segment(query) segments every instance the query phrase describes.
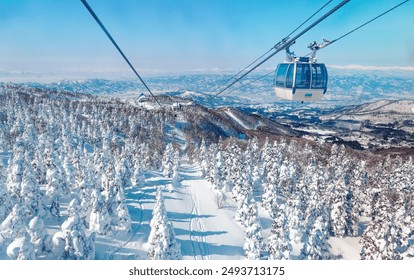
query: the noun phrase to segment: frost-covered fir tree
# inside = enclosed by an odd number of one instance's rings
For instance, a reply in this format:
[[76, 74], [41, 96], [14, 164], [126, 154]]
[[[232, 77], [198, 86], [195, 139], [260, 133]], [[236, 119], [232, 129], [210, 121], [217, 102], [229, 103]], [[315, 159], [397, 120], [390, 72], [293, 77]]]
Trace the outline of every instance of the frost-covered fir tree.
[[212, 177], [212, 183], [213, 189], [220, 190], [221, 190], [224, 188], [223, 167], [223, 159], [221, 151], [218, 151], [216, 156], [215, 159], [215, 163], [212, 170], [213, 173], [211, 177]]
[[79, 199], [80, 203], [80, 208], [79, 213], [80, 217], [84, 220], [86, 225], [89, 226], [89, 216], [92, 210], [92, 193], [93, 191], [96, 187], [96, 182], [94, 176], [90, 173], [93, 173], [88, 169], [90, 168], [84, 168], [82, 172], [83, 172], [82, 180], [78, 185], [76, 189], [77, 197]]
[[237, 209], [235, 215], [235, 219], [240, 225], [247, 226], [251, 215], [257, 215], [257, 210], [254, 199], [253, 194], [252, 188], [249, 184], [243, 173], [241, 173], [239, 178], [233, 190], [233, 196], [237, 203]]
[[314, 221], [311, 230], [307, 236], [306, 234], [304, 241], [304, 245], [301, 251], [301, 258], [305, 260], [326, 260], [331, 258], [329, 251], [331, 246], [328, 242], [328, 238], [326, 228], [326, 223], [324, 220], [323, 216], [318, 216]]
[[66, 154], [66, 155], [64, 158], [63, 166], [66, 176], [67, 184], [71, 192], [76, 192], [76, 172], [74, 167], [70, 156]]
[[[234, 141], [230, 143], [224, 153], [224, 157], [225, 175], [226, 173], [225, 180], [225, 186], [224, 191], [232, 192], [238, 181], [240, 185], [236, 188], [239, 188], [241, 183], [240, 184], [240, 179], [239, 175], [242, 173], [243, 163], [242, 156], [242, 152], [240, 146]], [[233, 194], [233, 200], [238, 197]], [[246, 173], [244, 178], [246, 180]], [[236, 189], [236, 193], [238, 192]]]
[[92, 208], [89, 219], [89, 230], [94, 231], [98, 234], [105, 235], [111, 232], [111, 216], [109, 215], [107, 206], [105, 203], [105, 199], [102, 194], [100, 190], [95, 188], [92, 192]]
[[129, 232], [131, 229], [131, 220], [129, 212], [126, 203], [125, 195], [122, 187], [116, 187], [115, 185], [115, 198], [112, 205], [112, 217], [111, 222], [113, 230], [124, 231]]
[[333, 198], [333, 202], [331, 212], [332, 231], [335, 237], [344, 237], [346, 233], [347, 221], [346, 222], [347, 215], [346, 210], [347, 212], [346, 205], [346, 193], [342, 193], [342, 194], [337, 193], [335, 197]]
[[274, 260], [287, 260], [290, 258], [290, 254], [292, 250], [292, 247], [290, 239], [290, 233], [289, 226], [284, 207], [279, 207], [276, 212], [275, 220], [272, 225], [271, 234], [268, 240], [268, 251], [269, 259]]
[[276, 141], [272, 148], [268, 150], [266, 156], [265, 154], [264, 162], [266, 170], [266, 181], [264, 185], [264, 189], [262, 197], [262, 205], [272, 218], [274, 216], [274, 212], [277, 207], [278, 201], [278, 197], [280, 196], [279, 181], [280, 169], [282, 161], [282, 156]]
[[51, 253], [52, 251], [52, 239], [50, 235], [49, 235], [45, 226], [42, 218], [37, 216], [33, 218], [29, 222], [27, 230], [28, 234], [29, 232], [31, 242], [34, 246], [34, 250], [37, 258], [40, 256]]
[[24, 158], [25, 154], [24, 144], [21, 142], [17, 142], [14, 147], [13, 152], [13, 158], [11, 163], [8, 169], [7, 188], [12, 198], [16, 201], [20, 200], [21, 185], [23, 178], [23, 173], [25, 162]]
[[252, 260], [260, 259], [262, 257], [262, 253], [264, 249], [264, 245], [263, 239], [261, 233], [261, 227], [260, 220], [256, 203], [252, 198], [248, 207], [248, 216], [246, 216], [245, 226], [245, 242], [243, 247], [245, 254], [245, 258]]
[[351, 164], [349, 159], [343, 146], [340, 146], [336, 153], [334, 148], [331, 152], [337, 154], [331, 154], [330, 161], [331, 167], [327, 167], [329, 172], [327, 178], [327, 196], [328, 204], [331, 205], [331, 229], [334, 236], [342, 237], [349, 233], [354, 234], [355, 228], [358, 226], [353, 208], [354, 204], [353, 201], [355, 199], [352, 188], [350, 184], [350, 169]]
[[141, 164], [140, 160], [136, 159], [134, 165], [134, 170], [132, 178], [132, 185], [140, 188], [144, 186], [145, 182], [145, 175], [143, 170]]
[[208, 158], [208, 153], [206, 143], [204, 138], [203, 138], [200, 144], [198, 157], [199, 157], [198, 159], [201, 165], [201, 167], [202, 173], [204, 177], [207, 177], [209, 169]]
[[6, 183], [6, 177], [5, 177], [2, 163], [0, 160], [0, 223], [4, 220], [11, 210], [13, 205], [12, 206], [11, 198], [8, 191], [7, 192]]
[[34, 171], [35, 171], [36, 177], [38, 184], [46, 184], [46, 174], [47, 170], [45, 160], [45, 137], [42, 133], [39, 137], [38, 145], [36, 150], [35, 151], [34, 159], [33, 159], [32, 163]]
[[304, 178], [300, 184], [303, 184], [303, 190], [302, 194], [306, 198], [301, 200], [301, 205], [304, 205], [306, 202], [304, 214], [305, 219], [304, 228], [305, 234], [310, 232], [316, 218], [317, 217], [322, 217], [324, 222], [325, 227], [324, 230], [329, 231], [329, 206], [326, 201], [325, 176], [322, 169], [317, 167], [320, 165], [312, 155], [304, 173]]
[[360, 254], [361, 259], [374, 260], [397, 260], [402, 259], [402, 250], [405, 244], [402, 243], [403, 240], [402, 236], [406, 225], [400, 221], [406, 220], [399, 215], [404, 216], [401, 206], [401, 195], [395, 192], [388, 190], [383, 190], [376, 205], [377, 214], [365, 230], [360, 240], [362, 246]]
[[303, 196], [297, 195], [289, 198], [285, 205], [285, 209], [289, 231], [289, 238], [292, 242], [297, 243], [301, 242], [302, 236], [304, 230], [303, 228], [305, 219], [303, 211], [304, 211], [303, 203], [302, 202]]
[[47, 183], [46, 186], [46, 194], [49, 198], [50, 202], [50, 206], [49, 210], [52, 215], [59, 217], [60, 215], [60, 199], [68, 193], [67, 184], [64, 177], [62, 172], [63, 168], [60, 168], [59, 160], [56, 154], [52, 152], [46, 176]]
[[171, 177], [173, 173], [174, 159], [174, 149], [171, 143], [168, 143], [164, 152], [162, 163], [163, 171], [163, 175], [166, 177]]
[[37, 144], [37, 134], [34, 123], [31, 119], [29, 120], [26, 119], [26, 124], [25, 122], [24, 130], [22, 136], [22, 140], [24, 141], [27, 152], [26, 155], [28, 158], [30, 162], [34, 159], [35, 149], [35, 148]]
[[347, 235], [352, 236], [359, 236], [358, 228], [359, 230], [359, 217], [366, 213], [367, 207], [366, 208], [368, 196], [365, 190], [368, 188], [368, 175], [365, 169], [365, 162], [358, 160], [351, 170], [350, 179], [348, 187], [347, 202], [347, 219], [346, 217], [347, 225], [346, 227], [347, 231]]
[[22, 235], [25, 230], [25, 221], [24, 212], [25, 212], [24, 208], [17, 204], [13, 206], [11, 211], [8, 215], [0, 225], [0, 249], [5, 246], [6, 246], [11, 242], [17, 238]]
[[254, 196], [259, 196], [262, 194], [263, 188], [263, 177], [261, 173], [260, 169], [258, 165], [256, 165], [253, 167], [252, 180], [252, 187]]
[[25, 231], [23, 231], [19, 236], [15, 238], [13, 242], [7, 247], [7, 254], [10, 258], [18, 260], [33, 260], [36, 258], [35, 254], [35, 250], [34, 246], [31, 242], [31, 240], [29, 234]]
[[[247, 190], [252, 197], [252, 187], [249, 181], [248, 180], [248, 175], [244, 166], [239, 166], [235, 168], [234, 167], [235, 176], [234, 176], [232, 192], [232, 197], [234, 201], [239, 202], [239, 201], [244, 199], [245, 197], [245, 193]], [[248, 200], [247, 203], [249, 202]]]
[[79, 202], [77, 199], [73, 199], [70, 203], [68, 209], [68, 219], [61, 224], [62, 236], [65, 241], [64, 251], [60, 257], [61, 259], [72, 260], [91, 260], [95, 258], [95, 236], [93, 232], [88, 238], [86, 235], [86, 229], [82, 220], [79, 215]]
[[131, 187], [131, 179], [133, 174], [132, 167], [132, 157], [130, 151], [128, 147], [125, 147], [122, 152], [121, 154], [121, 158], [118, 162], [117, 166], [115, 168], [120, 180], [121, 186], [124, 189]]
[[176, 151], [174, 157], [173, 176], [172, 174], [171, 184], [173, 189], [176, 188], [180, 187], [180, 182], [179, 167], [180, 165], [179, 160], [179, 156], [178, 151]]
[[21, 200], [22, 205], [25, 205], [28, 211], [28, 215], [32, 216], [40, 216], [42, 217], [46, 215], [45, 207], [43, 200], [43, 195], [37, 183], [34, 171], [31, 164], [27, 161], [26, 161], [24, 170], [23, 175], [20, 194]]
[[156, 203], [152, 214], [152, 218], [150, 223], [151, 229], [148, 240], [148, 255], [149, 259], [158, 260], [178, 260], [182, 258], [181, 251], [181, 246], [179, 242], [175, 239], [175, 235], [174, 230], [172, 223], [168, 219], [161, 188], [157, 188]]
[[216, 159], [215, 155], [218, 153], [218, 149], [216, 144], [214, 143], [208, 147], [205, 157], [204, 157], [201, 162], [202, 168], [203, 175], [209, 182], [213, 184], [214, 182], [214, 171], [216, 163]]

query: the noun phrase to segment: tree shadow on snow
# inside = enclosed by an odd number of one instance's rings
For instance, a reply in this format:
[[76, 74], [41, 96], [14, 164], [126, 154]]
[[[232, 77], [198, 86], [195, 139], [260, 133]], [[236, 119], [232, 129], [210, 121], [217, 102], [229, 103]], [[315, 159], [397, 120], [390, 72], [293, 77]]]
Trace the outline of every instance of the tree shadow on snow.
[[169, 178], [159, 178], [161, 179], [153, 180], [147, 180], [145, 184], [147, 186], [162, 186], [167, 185], [171, 183], [171, 179]]
[[207, 248], [209, 252], [204, 252], [207, 256], [207, 254], [211, 254], [223, 256], [235, 256], [239, 257], [244, 255], [244, 251], [242, 247], [241, 246], [237, 246], [221, 244], [214, 244], [188, 240], [181, 240], [177, 238], [177, 240], [181, 243], [182, 253], [185, 256], [193, 256], [197, 253], [194, 252], [194, 247], [199, 248]]

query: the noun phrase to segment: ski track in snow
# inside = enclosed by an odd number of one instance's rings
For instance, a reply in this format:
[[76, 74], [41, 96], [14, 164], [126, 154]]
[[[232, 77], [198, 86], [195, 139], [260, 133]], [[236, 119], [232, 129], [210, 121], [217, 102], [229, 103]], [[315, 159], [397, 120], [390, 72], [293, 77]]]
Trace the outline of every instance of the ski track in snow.
[[[202, 220], [200, 219], [199, 202], [197, 194], [191, 191], [191, 184], [187, 187], [180, 185], [185, 188], [185, 192], [189, 198], [191, 198], [192, 205], [190, 215], [188, 226], [189, 230], [189, 236], [194, 255], [195, 260], [199, 259], [203, 260], [210, 259], [208, 245], [206, 241], [206, 235], [205, 226]], [[186, 125], [183, 119], [177, 119], [177, 123], [175, 129], [174, 127], [175, 142], [179, 143], [180, 149], [183, 152], [185, 149], [185, 135], [181, 129]], [[185, 156], [180, 156], [181, 167], [178, 171], [183, 174], [184, 178], [190, 178], [192, 174], [190, 168], [189, 159]], [[190, 175], [185, 171], [190, 171]], [[202, 180], [201, 176], [197, 179]], [[199, 233], [195, 236], [194, 232]]]
[[[136, 237], [139, 230], [141, 226], [143, 219], [143, 206], [141, 202], [142, 197], [145, 195], [145, 192], [141, 192], [141, 193], [136, 200], [139, 208], [139, 214], [138, 219], [136, 224], [131, 223], [133, 224], [131, 226], [131, 230], [128, 234], [128, 238], [108, 253], [107, 254], [107, 259], [110, 260], [114, 260], [117, 255], [123, 255], [119, 253], [121, 252], [121, 250], [125, 248], [127, 244], [133, 241], [134, 237]], [[134, 191], [134, 187], [133, 187], [126, 190], [126, 197], [128, 197], [128, 193], [129, 195], [133, 189]]]
[[[205, 259], [204, 255], [205, 255], [205, 230], [204, 226], [200, 220], [199, 218], [193, 218], [198, 216], [198, 212], [196, 204], [194, 200], [194, 197], [192, 197], [193, 201], [193, 206], [191, 212], [189, 223], [189, 234], [194, 254], [194, 258], [195, 260], [199, 259], [198, 257], [199, 255], [201, 259]], [[200, 235], [198, 236], [194, 235], [195, 230], [196, 231], [200, 231]]]
[[[189, 234], [194, 254], [194, 260], [200, 259], [205, 260], [210, 259], [209, 254], [209, 249], [206, 240], [205, 226], [203, 222], [199, 217], [200, 217], [198, 206], [198, 197], [190, 191], [188, 186], [186, 190], [187, 195], [191, 197], [191, 200], [193, 204], [192, 206], [189, 223]], [[195, 235], [194, 232], [198, 232], [198, 235]]]

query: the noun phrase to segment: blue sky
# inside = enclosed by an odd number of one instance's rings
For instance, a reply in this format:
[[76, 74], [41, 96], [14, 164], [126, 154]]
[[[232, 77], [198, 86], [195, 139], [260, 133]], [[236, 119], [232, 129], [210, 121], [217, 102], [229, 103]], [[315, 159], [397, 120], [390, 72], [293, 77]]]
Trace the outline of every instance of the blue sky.
[[[327, 0], [192, 0], [87, 0], [135, 66], [142, 71], [177, 72], [208, 68], [242, 68], [269, 49], [324, 4]], [[79, 0], [0, 0], [0, 69], [39, 72], [100, 70], [105, 71], [128, 71], [127, 66]], [[319, 53], [319, 61], [332, 65], [414, 66], [414, 0], [400, 8]], [[309, 42], [323, 38], [334, 39], [403, 0], [352, 0], [347, 5], [300, 39], [293, 48], [298, 55], [308, 53], [306, 47]], [[263, 66], [271, 68], [284, 58], [284, 54], [278, 54]], [[341, 1], [335, 0], [329, 8]]]

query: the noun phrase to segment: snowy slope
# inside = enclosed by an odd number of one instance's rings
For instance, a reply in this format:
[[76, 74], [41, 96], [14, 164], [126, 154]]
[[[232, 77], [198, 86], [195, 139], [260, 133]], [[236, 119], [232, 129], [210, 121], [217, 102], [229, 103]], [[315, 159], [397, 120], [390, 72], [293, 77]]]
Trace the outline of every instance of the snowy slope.
[[[228, 136], [239, 136], [247, 131], [266, 125], [268, 130], [275, 134], [290, 135], [296, 133], [288, 126], [284, 126], [256, 115], [249, 115], [234, 109], [209, 109], [198, 106], [189, 105], [184, 111], [175, 111], [170, 108], [163, 112], [168, 116], [170, 122], [165, 122], [167, 138], [162, 140], [178, 145], [181, 151], [179, 173], [181, 180], [179, 186], [172, 186], [171, 178], [165, 177], [158, 171], [147, 171], [145, 184], [139, 187], [135, 186], [125, 188], [126, 203], [132, 220], [132, 227], [130, 232], [113, 232], [107, 235], [97, 235], [96, 240], [96, 259], [147, 259], [147, 243], [157, 187], [163, 188], [168, 216], [173, 223], [177, 239], [181, 244], [183, 259], [244, 259], [244, 252], [243, 247], [245, 234], [244, 229], [234, 219], [236, 206], [229, 193], [223, 193], [226, 198], [225, 205], [222, 209], [218, 209], [215, 200], [218, 191], [212, 189], [212, 185], [201, 173], [201, 166], [197, 163], [191, 163], [184, 152], [185, 148], [194, 140], [185, 138], [193, 131], [210, 136], [214, 130], [206, 130], [211, 127], [215, 129], [219, 128]], [[359, 237], [330, 238], [331, 250], [331, 255], [346, 259], [359, 259], [360, 248]], [[411, 102], [394, 102], [382, 101], [377, 103], [359, 107], [359, 112], [355, 109], [354, 114], [374, 114], [380, 110], [387, 112], [395, 112], [395, 108], [410, 115]], [[50, 234], [56, 233], [68, 214], [68, 204], [70, 200], [66, 199], [62, 203], [62, 218], [48, 217], [45, 223]], [[266, 242], [273, 221], [260, 205], [258, 197], [256, 201], [259, 210], [263, 236]], [[126, 110], [121, 113], [129, 112], [139, 106], [128, 98], [126, 103], [115, 101], [106, 105], [113, 106], [117, 105]], [[294, 244], [294, 249], [291, 259], [298, 259], [303, 243]], [[163, 104], [171, 105], [178, 99], [163, 97]], [[93, 119], [92, 114], [84, 112], [78, 112], [82, 119]], [[7, 259], [6, 248], [0, 248], [0, 259]], [[11, 156], [7, 153], [1, 153], [2, 161]], [[86, 145], [89, 154], [93, 152], [94, 147]], [[59, 94], [55, 92], [51, 95], [44, 95], [48, 98], [55, 97]], [[189, 129], [191, 125], [198, 125], [197, 130]], [[117, 137], [122, 138], [122, 131], [117, 131]], [[147, 114], [157, 114], [148, 109]], [[46, 259], [54, 257], [49, 255], [42, 258]], [[102, 122], [96, 122], [99, 129]], [[105, 110], [97, 110], [101, 115]], [[108, 99], [101, 99], [103, 104]], [[45, 192], [45, 185], [40, 188]], [[326, 131], [322, 133], [330, 133], [334, 131]], [[150, 137], [150, 141], [157, 140]]]
[[[236, 207], [230, 193], [226, 193], [227, 198], [223, 209], [218, 209], [215, 200], [216, 192], [208, 181], [201, 176], [200, 166], [188, 164], [188, 159], [184, 157], [180, 166], [181, 186], [177, 188], [172, 188], [169, 179], [156, 172], [147, 173], [147, 178], [145, 186], [139, 189], [134, 187], [126, 191], [127, 202], [133, 223], [131, 232], [127, 234], [115, 234], [111, 236], [98, 236], [96, 244], [96, 259], [147, 259], [146, 245], [150, 229], [149, 225], [157, 186], [163, 186], [168, 216], [173, 223], [177, 239], [181, 244], [183, 259], [194, 260], [244, 259], [243, 247], [245, 234], [243, 227], [236, 223], [234, 219]], [[359, 239], [350, 237], [342, 238], [330, 237], [331, 255], [341, 255], [343, 259], [359, 259], [360, 246]], [[258, 203], [264, 237], [267, 238], [270, 233], [271, 219], [265, 212]], [[294, 250], [291, 257], [297, 259], [303, 244], [299, 243], [294, 245]]]

